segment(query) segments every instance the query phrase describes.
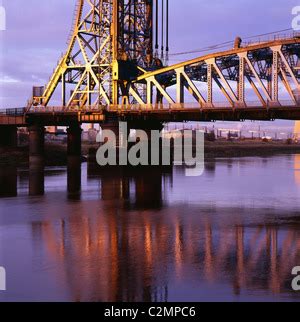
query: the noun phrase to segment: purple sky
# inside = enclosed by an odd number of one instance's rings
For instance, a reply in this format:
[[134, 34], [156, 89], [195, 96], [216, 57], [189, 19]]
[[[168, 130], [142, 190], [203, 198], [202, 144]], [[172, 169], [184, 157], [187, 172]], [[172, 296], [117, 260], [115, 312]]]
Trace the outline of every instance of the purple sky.
[[[25, 106], [26, 102], [30, 97], [33, 85], [44, 85], [50, 76], [61, 53], [66, 50], [66, 42], [71, 25], [73, 12], [76, 0], [50, 0], [46, 1], [34, 0], [2, 0], [2, 5], [6, 8], [7, 20], [7, 30], [0, 32], [1, 49], [0, 54], [1, 67], [0, 72], [0, 107], [12, 107]], [[170, 42], [171, 52], [178, 52], [196, 49], [234, 39], [237, 35], [244, 37], [290, 28], [292, 19], [291, 11], [293, 7], [300, 4], [300, 0], [212, 0], [208, 1], [200, 0], [170, 0], [171, 11]], [[188, 57], [176, 57], [176, 60], [183, 60]]]

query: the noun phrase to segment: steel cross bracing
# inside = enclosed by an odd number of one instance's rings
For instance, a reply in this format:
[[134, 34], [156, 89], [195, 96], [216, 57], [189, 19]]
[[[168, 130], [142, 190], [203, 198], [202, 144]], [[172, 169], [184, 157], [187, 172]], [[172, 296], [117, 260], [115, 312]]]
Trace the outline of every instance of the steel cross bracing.
[[208, 108], [221, 107], [245, 107], [253, 104], [257, 107], [280, 106], [283, 100], [287, 106], [300, 106], [300, 35], [295, 33], [291, 36], [245, 46], [237, 46], [233, 49], [201, 57], [168, 67], [163, 67], [162, 63], [153, 54], [153, 0], [78, 0], [76, 8], [74, 27], [71, 33], [68, 50], [60, 61], [44, 91], [40, 97], [33, 97], [31, 104], [35, 106], [48, 106], [54, 91], [59, 88], [62, 94], [62, 106], [79, 109], [90, 107], [106, 109], [131, 109], [143, 107], [143, 109], [182, 107]]
[[55, 90], [60, 87], [62, 99], [62, 105], [69, 107], [75, 106], [79, 107], [95, 105], [107, 105], [118, 102], [128, 80], [127, 75], [131, 78], [140, 73], [138, 69], [146, 67], [151, 60], [152, 48], [152, 0], [77, 0], [74, 22], [67, 51], [62, 57], [52, 75], [41, 96], [34, 96], [30, 102], [30, 106], [47, 106]]
[[[111, 12], [111, 1], [101, 1], [101, 5], [96, 1], [87, 1], [79, 0], [76, 5], [74, 26], [69, 41], [69, 46], [67, 51], [59, 62], [43, 93], [42, 97], [33, 97], [33, 105], [47, 105], [59, 83], [61, 84], [62, 102], [63, 106], [70, 106], [75, 105], [82, 106], [91, 104], [91, 95], [97, 96], [96, 102], [104, 102], [108, 104], [109, 100], [111, 72], [110, 68], [111, 62], [110, 30]], [[67, 84], [74, 85], [67, 100]]]
[[[207, 108], [220, 107], [245, 107], [255, 103], [255, 107], [280, 106], [283, 102], [289, 105], [300, 106], [300, 36], [293, 35], [289, 38], [256, 44], [242, 48], [238, 48], [223, 52], [212, 54], [171, 66], [152, 72], [146, 73], [135, 80], [130, 87], [129, 91], [136, 99], [140, 105], [146, 105], [152, 108], [156, 106], [169, 107], [180, 106], [184, 107], [191, 106]], [[143, 100], [134, 89], [135, 83], [145, 83], [147, 88], [147, 99]], [[219, 91], [220, 94], [217, 99], [213, 95]], [[220, 96], [224, 97], [224, 102], [220, 104]]]

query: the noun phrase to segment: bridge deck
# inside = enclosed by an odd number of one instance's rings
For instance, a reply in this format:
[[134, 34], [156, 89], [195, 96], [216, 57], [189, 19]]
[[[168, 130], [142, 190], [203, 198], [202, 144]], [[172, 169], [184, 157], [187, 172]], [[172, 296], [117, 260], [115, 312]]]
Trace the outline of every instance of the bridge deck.
[[0, 126], [8, 125], [17, 126], [19, 127], [26, 126], [27, 123], [26, 122], [25, 115], [20, 116], [16, 116], [6, 115], [0, 114]]
[[142, 106], [116, 107], [112, 106], [108, 108], [88, 108], [81, 110], [73, 110], [60, 107], [53, 107], [41, 108], [27, 112], [24, 111], [15, 115], [11, 113], [6, 114], [4, 113], [0, 114], [0, 125], [26, 126], [36, 123], [47, 126], [55, 125], [60, 126], [67, 126], [73, 123], [95, 123], [108, 122], [112, 120], [127, 121], [146, 121], [175, 122], [196, 121], [200, 122], [223, 121], [263, 120], [267, 121], [279, 119], [290, 120], [300, 120], [300, 106], [278, 106], [263, 108], [265, 107], [213, 107], [207, 108], [176, 106], [160, 106], [151, 106], [153, 107]]
[[12, 125], [20, 127], [32, 124], [37, 123], [47, 126], [54, 125], [67, 126], [73, 123], [94, 123], [109, 122], [110, 120], [131, 121], [137, 121], [141, 120], [146, 121], [175, 122], [196, 121], [200, 122], [223, 121], [263, 120], [267, 121], [279, 119], [290, 120], [300, 120], [300, 107], [272, 107], [266, 108], [258, 107], [236, 108], [229, 108], [184, 108], [156, 109], [124, 109], [112, 108], [108, 111], [104, 110], [87, 109], [83, 111], [68, 111], [48, 108], [43, 111], [28, 112], [21, 115], [8, 115], [0, 114], [0, 125]]

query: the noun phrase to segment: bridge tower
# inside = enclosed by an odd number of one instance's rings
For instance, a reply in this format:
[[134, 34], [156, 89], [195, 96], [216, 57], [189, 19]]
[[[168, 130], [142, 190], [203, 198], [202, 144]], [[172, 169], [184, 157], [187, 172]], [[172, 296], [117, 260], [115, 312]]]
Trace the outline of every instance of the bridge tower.
[[[111, 105], [133, 103], [137, 100], [129, 93], [129, 83], [145, 71], [162, 65], [158, 58], [154, 59], [153, 38], [156, 33], [156, 42], [155, 49], [158, 50], [158, 32], [159, 24], [158, 19], [168, 17], [168, 12], [164, 9], [164, 15], [159, 14], [160, 7], [164, 8], [166, 1], [168, 10], [168, 0], [77, 0], [74, 16], [73, 27], [69, 37], [68, 48], [59, 61], [48, 83], [45, 87], [34, 88], [33, 97], [28, 106], [47, 106], [55, 91], [60, 89], [61, 95], [61, 105], [68, 107], [75, 106], [81, 108], [85, 106], [100, 105]], [[135, 89], [135, 96], [139, 95], [144, 96], [145, 86], [138, 84]], [[169, 29], [165, 27], [162, 31], [162, 41], [169, 38], [164, 36], [164, 30]], [[162, 50], [168, 48], [168, 43], [165, 48], [162, 44]]]

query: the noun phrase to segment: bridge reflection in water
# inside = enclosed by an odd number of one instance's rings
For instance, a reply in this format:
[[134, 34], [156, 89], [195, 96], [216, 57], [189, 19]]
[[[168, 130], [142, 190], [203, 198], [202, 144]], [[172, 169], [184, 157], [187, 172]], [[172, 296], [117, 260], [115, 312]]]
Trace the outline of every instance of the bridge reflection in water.
[[[192, 225], [183, 222], [181, 215], [167, 214], [159, 214], [155, 221], [145, 213], [137, 213], [134, 219], [125, 217], [123, 212], [111, 210], [100, 214], [95, 220], [86, 218], [62, 220], [59, 229], [49, 222], [33, 228], [33, 232], [39, 229], [48, 250], [58, 263], [63, 265], [65, 272], [64, 276], [71, 289], [73, 300], [80, 301], [88, 300], [109, 301], [169, 301], [168, 290], [173, 279], [180, 280], [188, 269], [194, 273], [188, 278], [195, 281], [194, 288], [202, 282], [219, 283], [230, 283], [235, 294], [239, 294], [243, 291], [260, 290], [270, 291], [275, 294], [290, 291], [291, 268], [300, 260], [300, 232], [289, 228], [281, 230], [276, 227], [266, 227], [262, 226], [250, 228], [239, 226], [217, 230], [206, 215]], [[165, 217], [173, 217], [170, 223]]]
[[[150, 174], [152, 180], [142, 181], [142, 172], [130, 170], [96, 173], [89, 169], [89, 180], [99, 180], [102, 202], [97, 204], [97, 211], [95, 215], [89, 215], [95, 212], [95, 204], [77, 204], [72, 215], [58, 221], [46, 221], [32, 224], [33, 240], [41, 239], [43, 244], [38, 247], [45, 247], [52, 260], [60, 267], [59, 276], [70, 289], [74, 301], [168, 301], [183, 297], [185, 291], [187, 299], [208, 299], [204, 289], [209, 284], [214, 292], [214, 299], [218, 298], [218, 288], [229, 284], [231, 296], [260, 291], [269, 294], [289, 294], [294, 296], [291, 290], [291, 271], [295, 264], [300, 262], [300, 239], [299, 220], [291, 218], [280, 225], [272, 224], [244, 224], [242, 217], [250, 214], [244, 209], [224, 209], [224, 213], [220, 214], [217, 209], [195, 206], [173, 205], [164, 203], [164, 183], [168, 191], [172, 183], [172, 176], [170, 172], [157, 169]], [[251, 209], [251, 216], [261, 215], [258, 209]]]

